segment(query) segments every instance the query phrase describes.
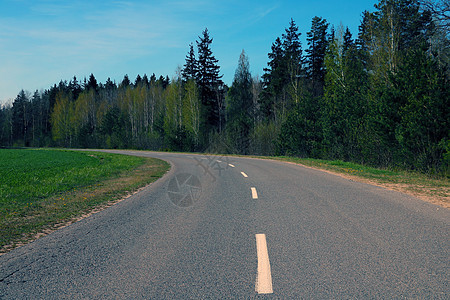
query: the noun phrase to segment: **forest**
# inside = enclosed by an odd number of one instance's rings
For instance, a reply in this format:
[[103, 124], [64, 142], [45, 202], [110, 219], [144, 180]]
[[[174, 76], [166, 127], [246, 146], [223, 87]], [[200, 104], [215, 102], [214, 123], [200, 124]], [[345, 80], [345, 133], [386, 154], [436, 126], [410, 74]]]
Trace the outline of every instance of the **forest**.
[[231, 86], [225, 85], [221, 78], [219, 62], [214, 55], [211, 47], [213, 39], [207, 28], [189, 46], [183, 67], [172, 77], [140, 74], [132, 81], [127, 75], [118, 83], [109, 79], [104, 83], [98, 82], [93, 74], [81, 82], [75, 77], [69, 80], [63, 80], [45, 90], [32, 93], [22, 90], [11, 104], [2, 106], [0, 110], [0, 147], [65, 147], [88, 148], [126, 148], [169, 151], [184, 151], [256, 155], [283, 155], [349, 161], [377, 167], [413, 170], [430, 174], [449, 176], [450, 161], [449, 106], [449, 1], [380, 0], [372, 12], [362, 12], [359, 30], [355, 35], [342, 26], [332, 26], [324, 18], [314, 17], [306, 34], [307, 44], [304, 48], [299, 39], [301, 33], [294, 19], [288, 20], [286, 29], [272, 44], [264, 74], [259, 78], [250, 74], [249, 59], [243, 49], [239, 59]]

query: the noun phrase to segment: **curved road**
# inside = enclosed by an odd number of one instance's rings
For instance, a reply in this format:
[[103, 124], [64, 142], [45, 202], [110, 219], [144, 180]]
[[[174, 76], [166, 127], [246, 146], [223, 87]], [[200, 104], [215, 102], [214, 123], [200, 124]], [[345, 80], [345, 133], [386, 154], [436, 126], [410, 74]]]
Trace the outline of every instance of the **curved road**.
[[151, 299], [282, 298], [286, 299], [303, 298], [323, 299], [338, 298], [420, 298], [449, 299], [449, 233], [450, 215], [448, 210], [405, 195], [292, 164], [259, 159], [132, 151], [110, 151], [124, 154], [162, 158], [173, 164], [170, 172], [141, 192], [111, 207], [0, 257], [0, 299]]

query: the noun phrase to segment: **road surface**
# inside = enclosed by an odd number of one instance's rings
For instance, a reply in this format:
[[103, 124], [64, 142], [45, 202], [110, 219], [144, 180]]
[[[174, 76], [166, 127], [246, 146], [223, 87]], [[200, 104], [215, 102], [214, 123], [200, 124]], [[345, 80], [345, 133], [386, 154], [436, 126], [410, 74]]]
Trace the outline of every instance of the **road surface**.
[[417, 298], [450, 299], [449, 270], [449, 211], [403, 194], [356, 182], [323, 172], [287, 163], [258, 159], [134, 151], [112, 151], [119, 153], [160, 158], [169, 161], [172, 166], [170, 172], [141, 192], [113, 206], [0, 257], [0, 299], [221, 299], [242, 298], [307, 299]]

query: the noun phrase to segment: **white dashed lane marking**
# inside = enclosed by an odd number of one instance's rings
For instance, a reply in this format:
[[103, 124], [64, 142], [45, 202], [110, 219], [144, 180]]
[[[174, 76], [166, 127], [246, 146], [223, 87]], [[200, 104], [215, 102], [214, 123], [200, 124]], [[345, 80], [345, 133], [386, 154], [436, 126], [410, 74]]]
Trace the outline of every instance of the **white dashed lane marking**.
[[251, 187], [252, 197], [254, 199], [258, 199], [258, 195], [255, 187]]
[[256, 282], [255, 287], [255, 291], [259, 294], [268, 294], [273, 293], [272, 280], [271, 273], [270, 264], [267, 246], [266, 238], [265, 234], [256, 234], [256, 242], [257, 254], [258, 266]]

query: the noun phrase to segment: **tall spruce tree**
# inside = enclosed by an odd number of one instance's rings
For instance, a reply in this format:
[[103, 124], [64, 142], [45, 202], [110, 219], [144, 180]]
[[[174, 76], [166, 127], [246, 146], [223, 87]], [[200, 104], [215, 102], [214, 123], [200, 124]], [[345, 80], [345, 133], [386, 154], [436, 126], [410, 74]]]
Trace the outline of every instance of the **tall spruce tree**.
[[252, 87], [253, 83], [250, 71], [248, 58], [243, 49], [239, 58], [238, 66], [235, 73], [233, 83], [228, 93], [227, 117], [227, 131], [229, 138], [229, 144], [230, 142], [237, 153], [244, 154], [249, 154], [250, 142], [250, 133], [253, 127], [253, 98]]
[[182, 77], [184, 81], [193, 80], [197, 78], [198, 68], [197, 61], [195, 55], [194, 47], [192, 43], [189, 46], [189, 52], [186, 57], [184, 67], [182, 71]]
[[[290, 98], [290, 102], [295, 104], [299, 102], [299, 88], [300, 90], [299, 79], [303, 76], [302, 63], [302, 51], [301, 44], [299, 38], [301, 34], [298, 31], [298, 27], [293, 19], [291, 19], [288, 27], [285, 32], [282, 36], [283, 40], [284, 62], [287, 74], [287, 79], [289, 83], [288, 87], [288, 91]], [[290, 106], [288, 104], [288, 109]]]
[[325, 75], [324, 61], [325, 55], [326, 50], [328, 42], [327, 32], [328, 26], [327, 20], [317, 16], [312, 19], [312, 23], [311, 30], [307, 34], [307, 42], [309, 47], [305, 50], [307, 54], [306, 57], [307, 69], [307, 75], [311, 82], [311, 86], [312, 94], [315, 97], [323, 95], [323, 90]]
[[325, 58], [325, 69], [326, 67], [324, 94], [322, 98], [320, 108], [321, 112], [320, 121], [322, 127], [323, 137], [322, 143], [323, 151], [323, 157], [329, 159], [334, 159], [351, 160], [356, 161], [360, 159], [360, 149], [359, 145], [360, 137], [363, 133], [362, 121], [366, 108], [364, 104], [366, 77], [361, 63], [358, 59], [357, 50], [348, 27], [345, 31], [340, 27], [334, 40], [329, 44]]
[[211, 46], [213, 40], [210, 36], [207, 27], [202, 33], [197, 42], [198, 50], [198, 70], [196, 80], [199, 87], [200, 95], [202, 106], [202, 127], [201, 131], [204, 133], [203, 142], [206, 144], [211, 133], [221, 131], [224, 124], [224, 86], [220, 72], [218, 61], [212, 53]]
[[29, 142], [28, 138], [31, 116], [31, 112], [30, 101], [28, 95], [22, 89], [15, 99], [13, 103], [12, 110], [12, 130], [14, 139], [20, 141], [23, 146], [29, 146]]
[[425, 46], [410, 49], [404, 59], [404, 63], [400, 66], [398, 71], [392, 78], [394, 94], [402, 105], [399, 109], [399, 121], [396, 127], [395, 136], [401, 147], [401, 161], [407, 166], [424, 172], [433, 173], [448, 170], [448, 166], [443, 165], [445, 152], [450, 150], [449, 146], [450, 134], [450, 92], [446, 70], [438, 66], [438, 61], [429, 55]]
[[277, 100], [283, 92], [283, 88], [286, 82], [287, 78], [283, 62], [284, 53], [281, 39], [278, 37], [272, 45], [271, 48], [272, 51], [268, 54], [269, 60], [267, 68], [264, 68], [264, 73], [262, 77], [263, 81], [263, 87], [262, 96], [260, 99], [260, 104], [262, 113], [266, 120], [275, 120], [276, 116], [276, 109], [275, 105], [278, 101]]
[[98, 87], [99, 89], [98, 83], [94, 75], [91, 73], [89, 77], [89, 79], [86, 85], [85, 84], [85, 89], [87, 90], [92, 89], [96, 92], [98, 92]]
[[283, 123], [286, 118], [288, 111], [299, 102], [300, 93], [302, 89], [301, 82], [301, 78], [303, 74], [302, 65], [302, 51], [299, 39], [300, 34], [294, 20], [291, 19], [288, 27], [283, 34], [281, 39], [278, 37], [272, 45], [272, 52], [268, 54], [270, 60], [263, 76], [263, 90], [261, 100], [261, 108], [265, 116], [279, 124]]
[[408, 52], [412, 49], [416, 49], [429, 40], [431, 21], [427, 12], [421, 12], [417, 0], [381, 0], [375, 6], [376, 10], [371, 14], [367, 14], [360, 29], [365, 29], [360, 34], [361, 40], [366, 49], [365, 54], [367, 61], [365, 67], [368, 73], [369, 87], [368, 95], [369, 113], [366, 120], [368, 134], [364, 155], [371, 163], [386, 166], [402, 160], [402, 148], [396, 137], [397, 127], [402, 117], [400, 108], [405, 104], [406, 98], [399, 94], [393, 87], [393, 79], [404, 63]]

